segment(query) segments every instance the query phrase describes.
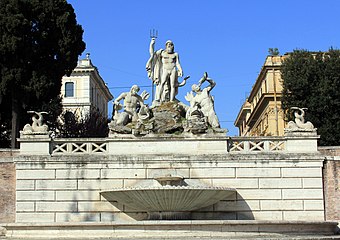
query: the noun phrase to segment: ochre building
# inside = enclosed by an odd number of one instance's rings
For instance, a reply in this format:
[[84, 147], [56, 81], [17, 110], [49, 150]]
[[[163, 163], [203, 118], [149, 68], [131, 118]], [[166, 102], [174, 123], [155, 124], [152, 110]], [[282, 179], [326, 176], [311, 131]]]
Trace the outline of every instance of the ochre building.
[[255, 84], [254, 84], [248, 97], [241, 108], [234, 124], [239, 128], [239, 136], [282, 136], [284, 133], [285, 122], [284, 121], [284, 113], [281, 107], [282, 86], [281, 69], [282, 62], [288, 55], [283, 56], [267, 56], [264, 65], [262, 66], [261, 71], [256, 80]]

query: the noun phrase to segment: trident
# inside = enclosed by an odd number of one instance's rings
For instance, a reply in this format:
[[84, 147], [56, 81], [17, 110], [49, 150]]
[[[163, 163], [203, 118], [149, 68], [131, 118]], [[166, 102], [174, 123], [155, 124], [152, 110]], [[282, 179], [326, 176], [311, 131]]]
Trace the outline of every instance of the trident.
[[157, 38], [158, 36], [158, 30], [153, 29], [151, 30], [150, 31], [150, 38]]
[[[150, 31], [150, 38], [152, 39], [156, 39], [158, 36], [158, 30], [153, 29], [151, 30]], [[154, 99], [154, 84], [152, 84], [152, 99]]]

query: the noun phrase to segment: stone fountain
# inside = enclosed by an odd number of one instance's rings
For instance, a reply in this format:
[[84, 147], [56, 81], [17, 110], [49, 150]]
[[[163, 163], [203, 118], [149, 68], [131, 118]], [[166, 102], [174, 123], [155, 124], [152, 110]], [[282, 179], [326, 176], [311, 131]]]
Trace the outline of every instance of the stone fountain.
[[234, 193], [237, 190], [230, 188], [206, 186], [188, 186], [182, 176], [174, 176], [170, 175], [165, 176], [155, 177], [157, 184], [150, 186], [139, 186], [123, 188], [118, 188], [107, 191], [102, 191], [100, 194], [106, 199], [113, 204], [119, 205], [124, 204], [127, 206], [140, 212], [148, 212], [148, 220], [161, 219], [159, 220], [169, 219], [190, 219], [190, 213], [195, 210], [212, 205]]
[[192, 85], [192, 91], [185, 95], [188, 105], [176, 99], [180, 87], [184, 86], [188, 77], [178, 81], [184, 75], [172, 41], [167, 41], [165, 50], [154, 51], [155, 38], [150, 43], [150, 58], [146, 65], [148, 76], [156, 86], [156, 93], [151, 106], [144, 102], [151, 95], [144, 91], [139, 95], [140, 88], [135, 84], [128, 92], [121, 93], [114, 101], [114, 113], [109, 128], [109, 137], [104, 139], [52, 139], [47, 128], [42, 123], [42, 112], [35, 112], [32, 125], [26, 125], [20, 136], [20, 155], [13, 158], [16, 165], [16, 223], [3, 225], [0, 229], [0, 234], [25, 239], [29, 237], [60, 238], [77, 237], [81, 239], [106, 238], [181, 238], [186, 239], [202, 237], [211, 238], [231, 238], [239, 236], [243, 238], [266, 235], [271, 237], [306, 234], [322, 236], [316, 239], [332, 234], [337, 223], [324, 221], [324, 198], [322, 186], [322, 169], [324, 158], [317, 150], [317, 134], [312, 124], [304, 122], [303, 109], [297, 114], [295, 123], [290, 123], [285, 137], [226, 137], [227, 129], [221, 129], [214, 107], [214, 100], [211, 93], [216, 84], [205, 72], [197, 84]]

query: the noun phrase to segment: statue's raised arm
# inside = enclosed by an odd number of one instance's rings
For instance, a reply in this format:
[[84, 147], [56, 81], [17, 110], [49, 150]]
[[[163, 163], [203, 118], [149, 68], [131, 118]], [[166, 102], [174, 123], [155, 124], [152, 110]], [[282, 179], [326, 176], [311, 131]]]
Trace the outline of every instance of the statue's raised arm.
[[160, 50], [156, 52], [154, 51], [155, 39], [156, 38], [152, 38], [150, 43], [149, 48], [150, 57], [147, 62], [146, 65], [146, 69], [148, 74], [148, 78], [152, 80], [154, 84], [158, 84], [160, 76], [161, 63], [160, 58]]

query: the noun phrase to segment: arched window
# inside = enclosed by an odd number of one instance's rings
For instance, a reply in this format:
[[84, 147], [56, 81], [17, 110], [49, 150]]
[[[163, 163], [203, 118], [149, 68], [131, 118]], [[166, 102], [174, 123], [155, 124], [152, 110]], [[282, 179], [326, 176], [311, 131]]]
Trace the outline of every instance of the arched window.
[[66, 82], [65, 85], [65, 97], [74, 97], [74, 83], [72, 82]]

